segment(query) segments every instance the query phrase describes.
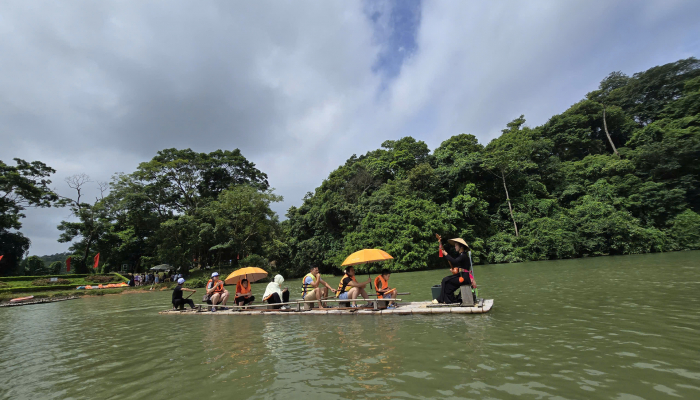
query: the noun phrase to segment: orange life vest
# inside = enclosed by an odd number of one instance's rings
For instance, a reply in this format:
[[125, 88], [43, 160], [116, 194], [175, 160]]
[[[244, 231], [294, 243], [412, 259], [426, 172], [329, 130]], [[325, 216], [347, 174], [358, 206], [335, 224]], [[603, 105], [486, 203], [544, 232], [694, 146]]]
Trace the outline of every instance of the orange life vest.
[[[224, 291], [223, 282], [220, 280], [215, 283], [214, 285], [214, 293], [223, 293]], [[206, 287], [209, 288], [210, 284], [212, 283], [212, 279], [211, 278], [208, 282]]]
[[251, 292], [251, 287], [249, 282], [247, 288], [244, 288], [241, 282], [239, 281], [236, 286], [236, 293], [241, 293], [239, 294], [243, 295], [247, 294]]
[[[347, 285], [344, 284], [345, 279], [349, 277], [346, 273], [341, 279], [339, 284], [338, 286], [338, 290], [336, 293], [336, 297], [340, 297], [340, 294], [344, 293], [348, 290], [346, 290]], [[355, 276], [351, 277], [352, 281], [353, 281], [357, 283]]]
[[375, 289], [378, 295], [381, 292], [379, 291], [384, 292], [384, 295], [388, 295], [388, 288], [389, 290], [388, 280], [385, 280], [382, 275], [378, 275], [375, 279], [374, 281]]

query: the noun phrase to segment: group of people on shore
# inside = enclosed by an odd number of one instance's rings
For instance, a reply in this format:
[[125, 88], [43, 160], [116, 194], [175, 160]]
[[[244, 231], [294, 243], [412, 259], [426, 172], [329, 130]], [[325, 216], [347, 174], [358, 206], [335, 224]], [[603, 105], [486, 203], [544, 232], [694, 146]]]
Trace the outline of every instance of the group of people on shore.
[[[347, 300], [351, 307], [357, 307], [355, 300], [361, 297], [365, 300], [369, 300], [370, 296], [366, 290], [366, 286], [371, 283], [371, 278], [361, 282], [357, 280], [354, 267], [346, 267], [336, 290], [322, 278], [318, 266], [312, 266], [302, 280], [301, 299], [307, 302], [318, 302], [319, 308], [326, 308], [329, 294], [332, 290], [338, 300]], [[450, 304], [462, 302], [461, 294], [455, 294], [461, 286], [468, 285], [475, 289], [476, 285], [472, 272], [470, 256], [467, 252], [469, 247], [463, 239], [457, 238], [449, 241], [460, 255], [453, 257], [440, 247], [440, 250], [450, 264], [450, 275], [442, 279], [440, 295], [436, 298], [434, 302]], [[263, 302], [281, 309], [287, 309], [290, 296], [288, 288], [282, 288], [285, 279], [278, 273], [267, 286], [262, 298]], [[230, 295], [218, 273], [214, 271], [206, 286], [203, 301], [214, 306], [226, 306]], [[391, 300], [396, 298], [398, 289], [389, 287], [390, 270], [384, 269], [374, 280], [377, 299]], [[251, 305], [255, 299], [251, 292], [250, 282], [246, 279], [241, 279], [236, 285], [234, 303], [239, 306]], [[188, 298], [183, 299], [182, 291], [197, 292], [183, 287], [184, 279], [179, 278], [173, 293], [173, 307], [182, 309], [186, 304], [194, 309], [194, 302]], [[388, 307], [394, 309], [397, 305], [390, 301]], [[211, 311], [216, 311], [217, 307], [211, 307]]]

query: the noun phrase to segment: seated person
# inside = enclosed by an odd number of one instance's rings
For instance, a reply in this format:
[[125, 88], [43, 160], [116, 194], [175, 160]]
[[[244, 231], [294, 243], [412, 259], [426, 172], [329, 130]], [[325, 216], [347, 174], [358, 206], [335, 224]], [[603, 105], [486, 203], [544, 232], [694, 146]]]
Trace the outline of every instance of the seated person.
[[[321, 279], [318, 267], [316, 266], [312, 266], [309, 273], [302, 279], [302, 300], [309, 301], [319, 300], [319, 308], [325, 308], [321, 299], [327, 298], [329, 290], [336, 292], [328, 283]], [[321, 287], [322, 284], [326, 287]]]
[[[284, 282], [284, 278], [279, 274], [274, 277], [272, 282], [269, 283], [264, 293], [263, 297], [263, 301], [269, 304], [273, 304], [288, 303], [290, 294], [287, 288], [282, 289], [280, 285]], [[289, 309], [289, 307], [285, 306], [276, 306], [273, 308]]]
[[[374, 283], [377, 294], [377, 299], [395, 299], [397, 295], [397, 291], [396, 288], [389, 288], [388, 281], [390, 277], [390, 271], [387, 269], [383, 269], [380, 275], [375, 278]], [[394, 308], [394, 302], [388, 302], [388, 308]]]
[[[206, 293], [210, 296], [210, 300], [212, 305], [216, 305], [220, 303], [225, 306], [230, 293], [224, 289], [224, 283], [219, 278], [218, 271], [211, 274], [211, 278], [208, 282], [206, 288]], [[211, 307], [212, 312], [216, 311], [217, 308], [222, 310], [222, 307]]]
[[256, 299], [251, 293], [251, 288], [248, 279], [242, 279], [241, 281], [237, 282], [236, 287], [236, 292], [234, 300], [235, 304], [242, 306], [250, 304]]
[[195, 309], [194, 303], [192, 299], [183, 299], [183, 291], [186, 291], [194, 293], [197, 291], [195, 290], [181, 287], [185, 281], [183, 278], [180, 278], [177, 283], [177, 284], [173, 290], [172, 298], [173, 310], [184, 310], [184, 305], [187, 304], [189, 305], [191, 309]]
[[451, 275], [444, 278], [441, 283], [441, 290], [440, 294], [436, 299], [438, 303], [451, 304], [458, 303], [462, 303], [461, 293], [455, 295], [455, 293], [462, 285], [469, 284], [469, 277], [463, 273], [460, 272], [460, 268], [454, 267], [450, 269]]
[[[370, 282], [370, 278], [361, 283], [358, 283], [355, 277], [355, 272], [354, 267], [351, 266], [346, 268], [345, 273], [339, 284], [338, 289], [336, 292], [337, 299], [346, 300], [344, 299], [352, 300], [356, 299], [360, 295], [366, 300], [370, 299], [365, 290], [365, 286]], [[352, 301], [352, 307], [356, 307], [356, 302]]]

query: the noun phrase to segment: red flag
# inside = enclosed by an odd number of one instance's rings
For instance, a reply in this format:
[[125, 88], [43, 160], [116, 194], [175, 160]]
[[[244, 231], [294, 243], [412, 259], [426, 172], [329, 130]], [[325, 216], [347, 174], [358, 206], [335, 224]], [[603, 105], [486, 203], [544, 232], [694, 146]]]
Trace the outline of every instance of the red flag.
[[443, 257], [443, 250], [441, 249], [439, 249], [439, 257]]
[[66, 260], [66, 272], [70, 272], [71, 262], [71, 257], [69, 256]]
[[0, 260], [3, 260], [1, 259], [5, 256], [4, 255], [0, 255]]
[[100, 253], [96, 253], [98, 254], [94, 257], [94, 269], [97, 269], [99, 261]]

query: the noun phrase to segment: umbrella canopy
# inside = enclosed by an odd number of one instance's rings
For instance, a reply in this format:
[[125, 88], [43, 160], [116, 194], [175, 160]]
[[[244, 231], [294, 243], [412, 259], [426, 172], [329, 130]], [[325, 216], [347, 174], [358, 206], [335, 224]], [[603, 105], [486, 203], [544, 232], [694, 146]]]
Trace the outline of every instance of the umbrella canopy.
[[359, 264], [376, 262], [381, 261], [393, 259], [393, 257], [387, 253], [382, 250], [378, 249], [363, 249], [352, 254], [346, 258], [342, 265], [343, 266], [351, 266]]
[[151, 271], [163, 271], [171, 270], [175, 269], [171, 266], [167, 264], [163, 264], [150, 268]]
[[241, 280], [245, 278], [250, 282], [254, 282], [263, 278], [265, 278], [268, 274], [265, 270], [255, 267], [245, 267], [234, 271], [228, 275], [224, 282], [229, 285], [232, 285], [237, 283]]

